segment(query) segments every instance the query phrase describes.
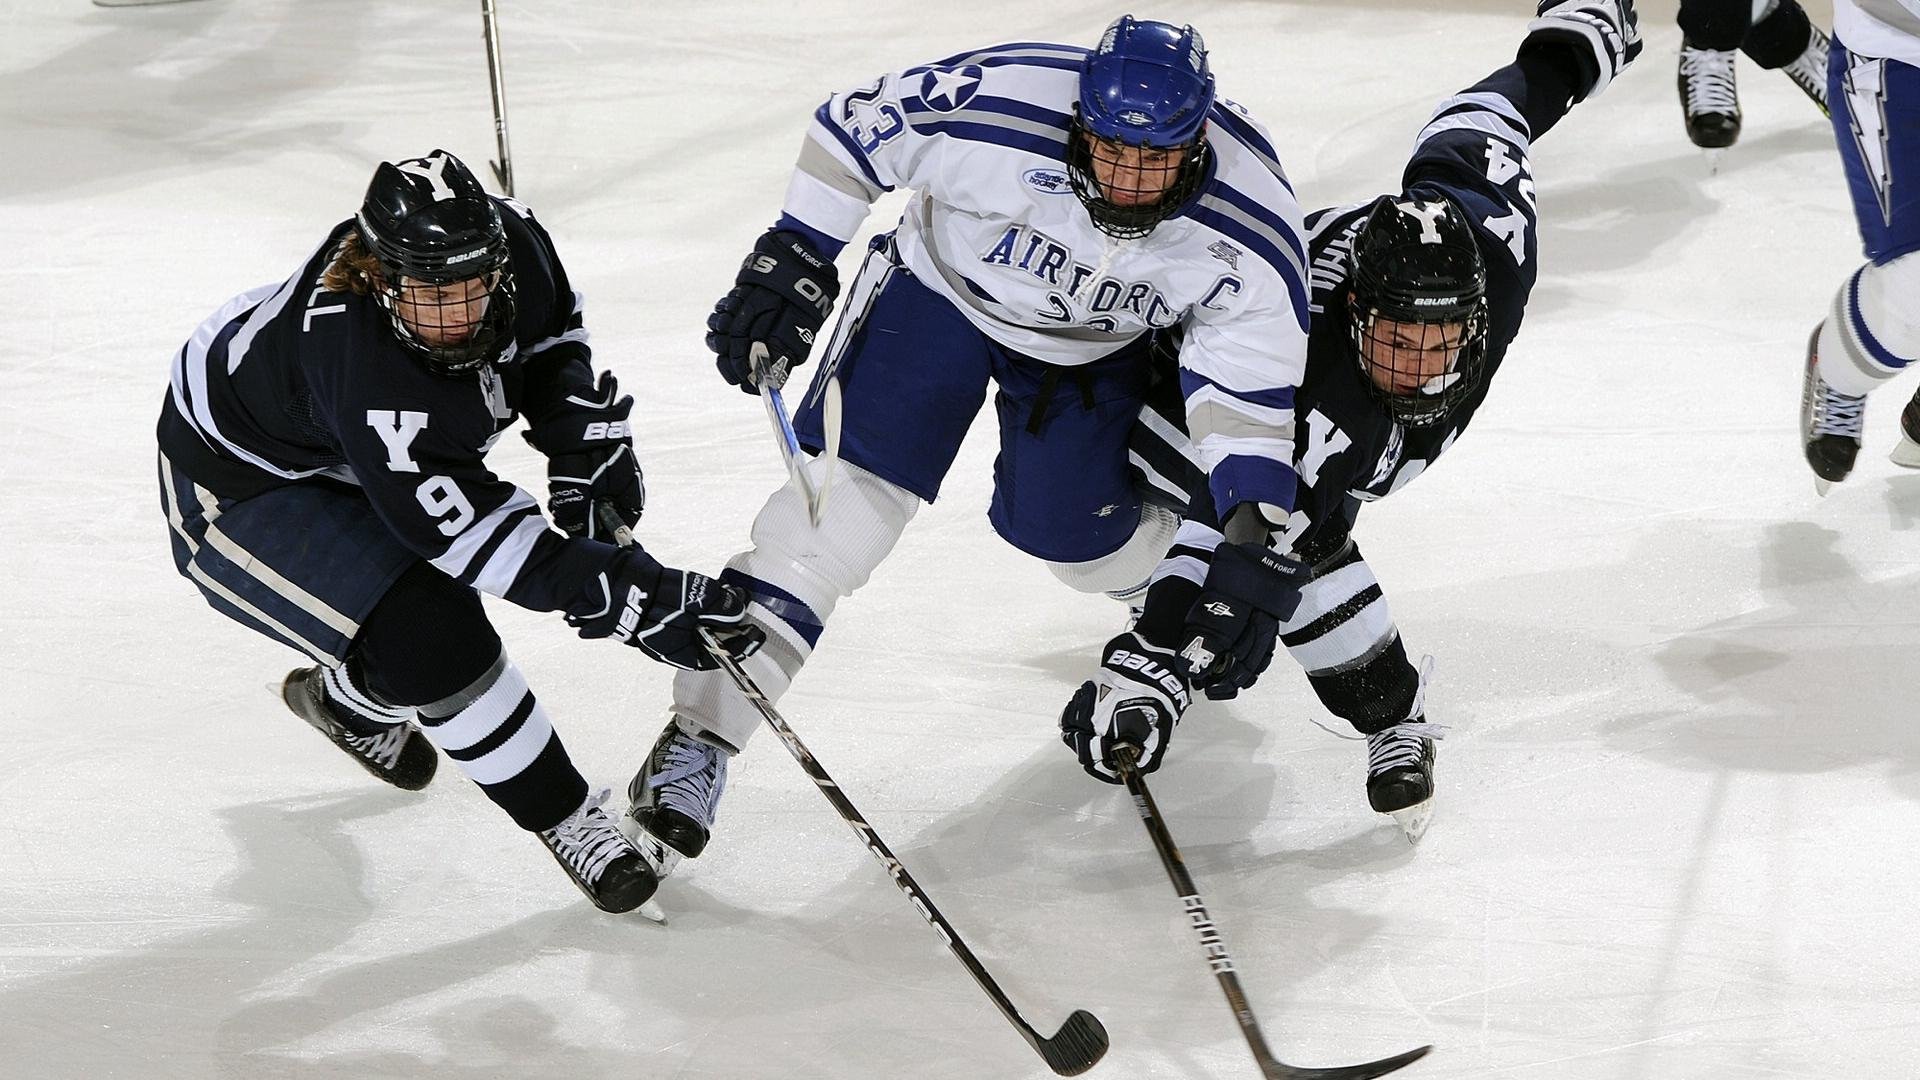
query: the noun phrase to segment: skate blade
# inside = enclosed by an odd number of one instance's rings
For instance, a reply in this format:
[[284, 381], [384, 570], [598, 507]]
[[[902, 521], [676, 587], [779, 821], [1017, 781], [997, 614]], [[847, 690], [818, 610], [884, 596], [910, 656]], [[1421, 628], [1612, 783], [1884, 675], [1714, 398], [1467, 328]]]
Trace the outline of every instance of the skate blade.
[[1725, 148], [1708, 148], [1703, 151], [1705, 155], [1710, 175], [1716, 176], [1720, 170], [1722, 158], [1725, 152]]
[[1893, 463], [1902, 467], [1920, 469], [1920, 442], [1916, 442], [1903, 434], [1900, 442], [1892, 451], [1889, 456]]
[[636, 914], [660, 925], [667, 925], [667, 918], [664, 911], [655, 900], [649, 899], [634, 909]]
[[1409, 843], [1417, 843], [1425, 833], [1431, 820], [1434, 801], [1430, 798], [1422, 803], [1389, 814], [1405, 835]]
[[1814, 486], [1817, 494], [1821, 497], [1826, 497], [1833, 487], [1833, 482], [1816, 476], [1814, 480]]

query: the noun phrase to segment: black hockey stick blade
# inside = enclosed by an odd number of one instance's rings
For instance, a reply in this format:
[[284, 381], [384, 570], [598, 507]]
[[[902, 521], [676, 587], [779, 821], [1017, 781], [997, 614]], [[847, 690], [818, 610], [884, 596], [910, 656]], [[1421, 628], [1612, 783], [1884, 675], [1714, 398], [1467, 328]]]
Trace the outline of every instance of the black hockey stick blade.
[[1262, 1072], [1266, 1080], [1367, 1080], [1392, 1073], [1426, 1056], [1433, 1048], [1429, 1045], [1371, 1063], [1340, 1067], [1308, 1068], [1288, 1065], [1270, 1060], [1262, 1063]]
[[1068, 1018], [1057, 1033], [1050, 1038], [1035, 1038], [1034, 1045], [1050, 1069], [1059, 1076], [1074, 1076], [1086, 1072], [1103, 1057], [1109, 1047], [1109, 1036], [1100, 1020], [1087, 1010], [1076, 1010]]

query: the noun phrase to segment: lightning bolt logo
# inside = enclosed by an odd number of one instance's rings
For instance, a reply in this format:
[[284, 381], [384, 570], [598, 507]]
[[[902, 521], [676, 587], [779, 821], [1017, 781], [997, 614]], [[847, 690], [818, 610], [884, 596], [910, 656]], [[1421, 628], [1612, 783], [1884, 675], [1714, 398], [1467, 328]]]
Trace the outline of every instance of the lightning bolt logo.
[[1850, 56], [1848, 69], [1843, 79], [1851, 130], [1868, 180], [1873, 185], [1885, 223], [1891, 224], [1891, 178], [1885, 100], [1886, 94], [1884, 62], [1880, 59]]

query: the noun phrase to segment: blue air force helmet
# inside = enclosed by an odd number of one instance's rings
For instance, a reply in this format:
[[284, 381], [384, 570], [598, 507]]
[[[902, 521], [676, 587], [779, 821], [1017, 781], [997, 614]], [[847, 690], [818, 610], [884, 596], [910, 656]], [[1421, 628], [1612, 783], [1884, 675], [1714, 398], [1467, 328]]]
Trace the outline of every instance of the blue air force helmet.
[[[1068, 170], [1074, 190], [1099, 228], [1119, 238], [1139, 238], [1179, 210], [1198, 188], [1207, 173], [1206, 118], [1215, 98], [1215, 83], [1201, 36], [1191, 27], [1137, 19], [1128, 14], [1113, 22], [1081, 65], [1078, 97], [1069, 131]], [[1101, 182], [1094, 166], [1094, 153], [1103, 148], [1110, 153], [1126, 153], [1127, 174], [1140, 188], [1117, 192]], [[1146, 168], [1131, 168], [1138, 161], [1147, 161]]]

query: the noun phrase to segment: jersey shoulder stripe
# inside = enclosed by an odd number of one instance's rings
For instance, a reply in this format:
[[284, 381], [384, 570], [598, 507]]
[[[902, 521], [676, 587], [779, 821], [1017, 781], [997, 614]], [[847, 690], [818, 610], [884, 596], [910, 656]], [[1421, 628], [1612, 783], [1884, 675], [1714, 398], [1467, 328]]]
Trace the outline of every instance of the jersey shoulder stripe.
[[830, 99], [817, 108], [814, 115], [817, 126], [829, 133], [861, 171], [865, 179], [872, 185], [882, 191], [893, 191], [893, 186], [882, 181], [872, 166], [867, 155], [844, 129], [833, 119], [830, 109], [832, 103]]
[[1209, 111], [1209, 120], [1215, 123], [1220, 131], [1224, 132], [1245, 148], [1266, 167], [1291, 195], [1294, 191], [1284, 172], [1271, 141], [1260, 132], [1254, 122], [1217, 101]]

